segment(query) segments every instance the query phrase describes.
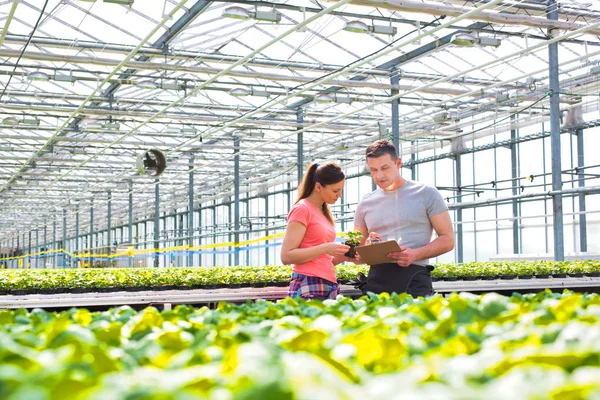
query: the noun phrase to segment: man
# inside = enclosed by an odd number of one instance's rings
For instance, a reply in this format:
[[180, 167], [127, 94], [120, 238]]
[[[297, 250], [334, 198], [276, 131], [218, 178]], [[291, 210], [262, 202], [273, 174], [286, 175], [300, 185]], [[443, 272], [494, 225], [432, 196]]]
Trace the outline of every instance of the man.
[[[397, 155], [395, 146], [388, 140], [379, 140], [369, 145], [366, 151], [366, 162], [378, 189], [366, 195], [357, 206], [353, 228], [360, 231], [363, 235], [362, 243], [369, 243], [374, 239], [383, 241], [390, 240], [398, 240], [401, 252], [391, 253], [387, 256], [397, 262], [374, 265], [370, 268], [364, 290], [376, 293], [386, 292], [409, 293], [415, 297], [431, 295], [433, 291], [430, 272], [429, 259], [445, 253], [454, 248], [454, 235], [448, 209], [439, 191], [435, 188], [404, 179], [400, 174], [401, 160]], [[431, 242], [433, 229], [437, 234], [437, 238]]]

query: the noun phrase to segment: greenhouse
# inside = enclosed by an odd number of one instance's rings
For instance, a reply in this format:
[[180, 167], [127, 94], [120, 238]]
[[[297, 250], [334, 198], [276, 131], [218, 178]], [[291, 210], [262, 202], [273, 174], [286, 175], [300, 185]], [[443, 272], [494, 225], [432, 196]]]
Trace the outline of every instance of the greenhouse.
[[[0, 399], [255, 399], [490, 398], [600, 398], [600, 145], [600, 0], [237, 0], [0, 0]], [[368, 261], [374, 253], [387, 264], [383, 281], [407, 280], [404, 289], [374, 290], [381, 263]], [[426, 294], [411, 289], [416, 276], [425, 277]], [[355, 234], [358, 251], [344, 253]]]

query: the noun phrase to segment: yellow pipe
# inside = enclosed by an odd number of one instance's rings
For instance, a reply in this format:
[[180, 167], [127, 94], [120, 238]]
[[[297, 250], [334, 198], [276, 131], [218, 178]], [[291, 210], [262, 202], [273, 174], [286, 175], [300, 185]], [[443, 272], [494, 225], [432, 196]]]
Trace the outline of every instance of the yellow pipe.
[[13, 18], [15, 12], [18, 5], [18, 1], [14, 1], [13, 4], [9, 13], [0, 38], [0, 46], [2, 46], [3, 42], [8, 31], [8, 28]]

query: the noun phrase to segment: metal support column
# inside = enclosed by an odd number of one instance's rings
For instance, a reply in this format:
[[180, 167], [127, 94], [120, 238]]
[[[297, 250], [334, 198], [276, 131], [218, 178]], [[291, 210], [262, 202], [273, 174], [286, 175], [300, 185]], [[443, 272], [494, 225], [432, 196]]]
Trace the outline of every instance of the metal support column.
[[[562, 189], [561, 162], [560, 125], [559, 80], [558, 57], [558, 43], [553, 43], [548, 46], [549, 50], [549, 73], [550, 101], [551, 150], [552, 174], [552, 190], [557, 191]], [[552, 197], [553, 211], [554, 253], [554, 260], [559, 261], [564, 260], [564, 238], [563, 215], [562, 195], [559, 194]], [[552, 20], [558, 20], [558, 12], [557, 5], [555, 0], [548, 0], [547, 17]], [[548, 33], [548, 37], [554, 37], [553, 30], [549, 28]]]
[[[578, 195], [579, 203], [579, 222], [580, 244], [580, 252], [587, 252], [587, 221], [585, 211], [586, 213], [586, 201], [584, 192]], [[577, 140], [577, 152], [578, 158], [577, 162], [578, 168], [584, 167], [584, 145], [583, 130], [579, 128], [576, 132]], [[585, 185], [584, 169], [578, 169], [578, 187], [584, 187]]]
[[47, 243], [47, 223], [45, 223], [44, 226], [44, 237], [43, 244], [44, 252], [46, 252], [46, 253], [43, 258], [43, 262], [44, 260], [42, 267], [46, 268], [46, 261], [48, 248]]
[[[12, 240], [10, 255], [10, 258], [15, 257], [15, 249], [16, 251], [15, 244], [15, 238], [13, 235]], [[16, 260], [11, 260], [9, 263], [10, 267], [9, 265], [10, 268], [15, 268], [15, 264], [14, 261]]]
[[[231, 202], [226, 206], [227, 208], [227, 228], [229, 232], [228, 235], [228, 240], [227, 240], [230, 244], [233, 240], [233, 236], [231, 232], [232, 222], [232, 211]], [[228, 264], [232, 266], [233, 259], [231, 251], [235, 251], [236, 250], [235, 246], [229, 246], [230, 252], [229, 250], [228, 259]]]
[[[269, 196], [265, 194], [264, 201], [264, 208], [265, 224], [265, 228], [269, 227], [268, 226], [269, 220], [268, 215], [269, 217]], [[268, 241], [266, 241], [265, 244], [265, 265], [269, 265], [269, 252]], [[265, 236], [269, 236], [269, 232], [268, 229], [265, 229]]]
[[56, 251], [58, 248], [57, 244], [56, 229], [56, 220], [54, 220], [53, 223], [53, 238], [52, 240], [54, 253], [53, 251], [53, 267], [56, 268], [57, 266], [57, 255]]
[[[392, 135], [393, 133], [392, 141], [397, 150], [398, 154], [400, 154], [399, 137], [399, 99], [394, 99], [391, 104], [391, 110], [392, 118], [391, 122], [392, 126]], [[391, 85], [399, 85], [400, 79], [400, 69], [397, 67], [393, 67], [391, 73]], [[391, 89], [391, 95], [394, 96], [400, 93], [398, 89]]]
[[[246, 240], [250, 240], [250, 233], [252, 229], [252, 225], [250, 221], [250, 199], [249, 201], [250, 193], [248, 192], [246, 193], [245, 210], [245, 215], [249, 222], [249, 228], [246, 235]], [[246, 266], [250, 265], [251, 256], [251, 252], [249, 250], [246, 254]], [[288, 181], [288, 188], [290, 184]]]
[[29, 255], [28, 259], [28, 263], [27, 267], [29, 268], [31, 267], [32, 255], [32, 235], [31, 231], [29, 231], [28, 236], [28, 255]]
[[94, 253], [93, 248], [94, 223], [94, 202], [92, 198], [90, 201], [90, 223], [89, 242], [88, 246], [89, 256], [89, 268], [93, 267], [93, 263], [92, 254]]
[[34, 261], [34, 268], [39, 268], [38, 261], [39, 257], [38, 252], [39, 254], [39, 228], [36, 228], [35, 233], [36, 231], [36, 236], [35, 249], [34, 254], [35, 252]]
[[234, 241], [236, 245], [234, 248], [234, 265], [237, 266], [239, 265], [239, 247], [236, 246], [240, 241], [239, 235], [240, 225], [240, 178], [240, 159], [239, 155], [240, 147], [240, 139], [237, 135], [233, 137], [234, 143], [234, 231], [235, 229], [234, 237]]
[[[175, 218], [179, 218], [178, 224], [179, 234], [178, 233], [179, 241], [178, 246], [182, 246], [184, 245], [186, 241], [184, 238], [184, 230], [183, 223], [184, 215], [185, 214], [181, 213]], [[177, 259], [178, 264], [175, 266], [182, 267], [184, 264], [184, 260], [183, 262], [184, 257], [180, 251], [179, 255]]]
[[[297, 135], [297, 165], [298, 183], [299, 186], [301, 182], [304, 174], [303, 168], [304, 166], [303, 147], [303, 132], [299, 132]], [[304, 120], [304, 115], [303, 110], [299, 108], [297, 111], [297, 124], [303, 124]], [[301, 130], [303, 128], [300, 126], [298, 126], [298, 130]]]
[[[23, 252], [22, 250], [23, 255], [25, 255], [29, 253], [25, 251], [26, 245], [26, 235], [27, 234], [23, 233], [22, 240], [22, 244]], [[27, 266], [27, 261], [26, 257], [23, 257], [23, 268], [26, 268]]]
[[[518, 174], [517, 148], [518, 144], [516, 143], [517, 133], [516, 129], [511, 129], [511, 138], [512, 144], [510, 145], [511, 159], [511, 175], [513, 187], [512, 194], [514, 196], [518, 195], [518, 184], [517, 180]], [[519, 211], [518, 202], [516, 199], [512, 201], [512, 213], [513, 221], [512, 225], [513, 229], [513, 254], [519, 254], [519, 242], [520, 244], [519, 235]], [[513, 116], [511, 120], [515, 119]]]
[[188, 253], [187, 266], [189, 267], [193, 266], [193, 257], [192, 248], [194, 244], [193, 235], [194, 237], [194, 209], [193, 205], [194, 185], [194, 173], [192, 172], [194, 167], [194, 156], [192, 155], [189, 160], [189, 168], [190, 172], [188, 174], [189, 181], [188, 194], [188, 225], [187, 229], [188, 233], [188, 247], [189, 245]]
[[[215, 227], [217, 226], [216, 213], [216, 200], [213, 200], [212, 211], [212, 218], [213, 228], [212, 243], [216, 243], [216, 234]], [[217, 266], [217, 256], [216, 252], [213, 251], [213, 266]]]
[[[134, 246], [133, 237], [133, 218], [132, 214], [133, 204], [133, 185], [131, 179], [129, 182], [128, 205], [128, 241], [130, 246]], [[133, 262], [133, 258], [129, 256], [128, 261], [128, 265], [131, 269]]]
[[[75, 253], [77, 257], [80, 257], [79, 253], [78, 255], [79, 249], [79, 204], [76, 205], [75, 226], [75, 238], [74, 255]], [[77, 263], [76, 266], [78, 266]]]
[[[462, 208], [456, 209], [456, 222], [457, 226], [456, 231], [456, 238], [457, 260], [458, 263], [462, 263], [464, 254], [463, 245], [463, 239]], [[456, 187], [458, 188], [457, 195], [457, 202], [462, 202], [462, 192], [461, 188], [462, 184], [462, 180], [461, 155], [457, 154], [455, 157], [456, 175]]]
[[158, 178], [155, 182], [155, 186], [154, 223], [154, 267], [159, 267], [159, 255], [158, 251], [160, 247], [159, 237], [160, 229], [160, 201], [159, 182]]
[[111, 191], [108, 191], [107, 196], [108, 201], [107, 204], [107, 235], [108, 255], [112, 254], [111, 226], [111, 213], [112, 209], [111, 208], [112, 198]]
[[67, 266], [66, 260], [67, 242], [67, 210], [63, 208], [63, 226], [62, 241], [63, 255], [63, 259], [62, 266], [65, 267]]

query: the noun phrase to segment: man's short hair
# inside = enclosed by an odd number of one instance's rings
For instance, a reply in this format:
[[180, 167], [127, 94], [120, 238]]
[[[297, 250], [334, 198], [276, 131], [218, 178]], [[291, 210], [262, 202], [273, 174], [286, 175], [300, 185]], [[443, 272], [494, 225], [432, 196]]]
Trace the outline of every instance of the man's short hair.
[[374, 142], [366, 148], [366, 158], [377, 158], [382, 156], [388, 153], [394, 162], [398, 157], [396, 149], [393, 143], [386, 139], [381, 139]]

